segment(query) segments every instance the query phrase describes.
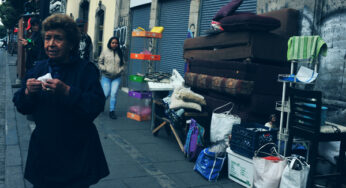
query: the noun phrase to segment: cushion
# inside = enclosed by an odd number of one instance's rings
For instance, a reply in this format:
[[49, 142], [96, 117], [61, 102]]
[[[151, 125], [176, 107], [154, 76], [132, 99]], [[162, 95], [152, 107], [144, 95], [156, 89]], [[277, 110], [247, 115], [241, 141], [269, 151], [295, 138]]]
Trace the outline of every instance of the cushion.
[[179, 98], [180, 98], [187, 102], [192, 102], [197, 103], [201, 105], [206, 105], [206, 102], [203, 96], [196, 93], [192, 91], [190, 90], [192, 89], [187, 88], [183, 88], [179, 90], [178, 93]]
[[280, 21], [274, 18], [260, 15], [258, 15], [251, 13], [238, 13], [233, 15], [225, 17], [220, 20], [221, 24], [221, 25], [225, 31], [268, 31], [273, 30], [280, 27]]
[[260, 15], [271, 17], [280, 20], [281, 26], [278, 28], [272, 31], [271, 32], [287, 38], [291, 37], [292, 36], [297, 36], [298, 34], [299, 25], [298, 20], [299, 20], [300, 12], [297, 10], [289, 8], [284, 8], [286, 9], [282, 9], [265, 13]]
[[221, 8], [216, 14], [213, 19], [213, 20], [218, 21], [224, 17], [228, 16], [234, 13], [238, 7], [242, 4], [243, 0], [231, 0], [231, 2], [230, 2]]
[[192, 102], [187, 102], [180, 98], [178, 94], [178, 90], [176, 89], [175, 89], [171, 97], [171, 100], [169, 106], [170, 109], [175, 109], [184, 108], [193, 109], [199, 111], [203, 110], [202, 109], [200, 104]]

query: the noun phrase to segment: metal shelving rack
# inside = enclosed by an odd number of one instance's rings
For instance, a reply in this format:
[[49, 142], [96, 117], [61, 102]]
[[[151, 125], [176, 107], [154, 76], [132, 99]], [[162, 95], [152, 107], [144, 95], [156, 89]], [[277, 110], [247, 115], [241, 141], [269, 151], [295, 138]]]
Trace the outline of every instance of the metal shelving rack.
[[[283, 84], [282, 99], [276, 103], [276, 105], [275, 109], [280, 112], [280, 124], [278, 136], [278, 140], [279, 140], [278, 144], [278, 148], [279, 152], [285, 156], [286, 154], [286, 145], [288, 138], [289, 133], [288, 129], [290, 113], [290, 105], [289, 97], [286, 101], [286, 93], [287, 83], [291, 87], [295, 85], [296, 84], [313, 84], [313, 82], [311, 83], [300, 82], [297, 80], [296, 73], [298, 71], [295, 71], [298, 63], [306, 63], [308, 62], [296, 61], [291, 61], [290, 75], [278, 75], [278, 82], [282, 82]], [[314, 67], [314, 72], [318, 73], [317, 72], [318, 58], [316, 58], [316, 61], [312, 63]], [[283, 153], [281, 150], [281, 144], [282, 140], [285, 144], [285, 147]], [[293, 80], [285, 80], [281, 78], [286, 76], [290, 76]], [[284, 126], [284, 113], [287, 113], [285, 128]]]
[[[130, 59], [135, 60], [141, 60], [141, 62], [145, 64], [145, 69], [144, 67], [140, 75], [130, 75], [129, 78], [130, 82], [137, 84], [137, 88], [135, 87], [129, 88], [129, 97], [138, 98], [136, 99], [144, 102], [138, 102], [137, 106], [133, 107], [137, 113], [133, 113], [132, 111], [127, 113], [127, 117], [138, 121], [151, 120], [151, 114], [147, 115], [141, 115], [142, 110], [149, 110], [145, 107], [150, 107], [150, 103], [149, 105], [147, 101], [152, 99], [152, 94], [150, 90], [146, 87], [147, 85], [144, 79], [144, 74], [154, 72], [155, 70], [155, 64], [161, 60], [161, 56], [159, 55], [146, 54], [136, 53], [130, 53]], [[153, 40], [162, 38], [162, 34], [153, 32], [143, 31], [132, 31], [132, 37], [139, 37], [147, 39], [144, 45], [145, 49], [147, 49], [149, 45], [148, 43], [153, 42], [149, 40]], [[140, 103], [144, 104], [142, 109]], [[154, 50], [152, 49], [149, 51], [151, 52]]]

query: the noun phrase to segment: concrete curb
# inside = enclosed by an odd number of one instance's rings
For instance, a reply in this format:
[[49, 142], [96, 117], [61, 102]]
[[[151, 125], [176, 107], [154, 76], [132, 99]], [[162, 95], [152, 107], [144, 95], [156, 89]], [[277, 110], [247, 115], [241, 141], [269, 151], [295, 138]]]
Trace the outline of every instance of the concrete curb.
[[17, 125], [14, 106], [12, 102], [12, 98], [13, 94], [11, 84], [8, 64], [10, 62], [6, 62], [6, 94], [5, 125], [5, 140], [6, 144], [5, 155], [5, 188], [25, 188], [24, 183], [23, 168], [20, 149], [19, 144], [17, 130]]

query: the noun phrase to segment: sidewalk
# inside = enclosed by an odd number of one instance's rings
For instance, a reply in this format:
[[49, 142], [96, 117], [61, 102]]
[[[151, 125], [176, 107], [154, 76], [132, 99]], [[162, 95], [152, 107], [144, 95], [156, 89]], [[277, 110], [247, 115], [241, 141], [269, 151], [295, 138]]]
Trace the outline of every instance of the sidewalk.
[[[103, 113], [95, 120], [106, 157], [110, 170], [110, 175], [102, 180], [90, 188], [112, 188], [116, 187], [125, 188], [171, 188], [175, 187], [180, 188], [189, 187], [202, 188], [243, 187], [228, 179], [226, 174], [219, 178], [218, 182], [209, 182], [204, 179], [197, 173], [193, 171], [194, 163], [188, 162], [184, 157], [172, 135], [167, 136], [165, 131], [160, 131], [157, 137], [153, 136], [150, 129], [150, 121], [143, 122], [139, 122], [132, 120], [126, 118], [127, 106], [129, 101], [127, 95], [123, 92], [119, 92], [118, 99], [117, 110], [118, 120], [113, 120], [108, 117], [108, 101]], [[0, 61], [0, 97], [4, 96], [2, 86], [6, 83], [5, 95], [6, 107], [6, 117], [4, 125], [1, 118], [2, 111], [0, 107], [0, 126], [7, 125], [6, 126], [6, 144], [2, 144], [1, 139], [2, 131], [0, 137], [0, 188], [32, 188], [31, 184], [23, 179], [23, 171], [27, 153], [29, 140], [31, 132], [34, 127], [33, 123], [27, 120], [26, 117], [16, 112], [11, 100], [14, 92], [18, 89], [11, 88], [11, 84], [15, 83], [16, 73], [16, 67], [7, 64], [14, 64], [16, 57], [7, 56], [1, 51], [1, 58], [8, 61]], [[3, 147], [6, 151], [5, 166], [1, 167], [2, 161], [2, 155]], [[2, 178], [2, 168], [6, 173], [5, 178]], [[1, 97], [0, 105], [5, 102]], [[4, 68], [7, 76], [3, 76]], [[5, 128], [0, 127], [4, 131]], [[2, 145], [6, 145], [5, 149]]]

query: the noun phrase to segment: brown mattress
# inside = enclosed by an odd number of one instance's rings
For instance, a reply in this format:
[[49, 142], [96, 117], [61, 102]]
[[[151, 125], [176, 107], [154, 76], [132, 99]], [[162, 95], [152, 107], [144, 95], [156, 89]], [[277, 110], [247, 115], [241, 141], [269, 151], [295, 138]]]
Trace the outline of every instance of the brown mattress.
[[185, 84], [189, 86], [195, 87], [201, 89], [212, 90], [234, 96], [242, 95], [243, 96], [248, 96], [252, 94], [254, 82], [252, 81], [241, 80], [216, 76], [212, 76], [204, 74], [200, 74], [189, 72], [188, 71], [185, 75]]
[[250, 62], [245, 61], [241, 62], [235, 61], [210, 61], [198, 59], [190, 59], [186, 62], [188, 62], [189, 71], [193, 73], [204, 74], [212, 76], [217, 76], [237, 79], [241, 80], [254, 81], [253, 93], [260, 94], [281, 95], [282, 91], [282, 83], [277, 82], [278, 74], [289, 74], [289, 66], [282, 67], [278, 66], [267, 65]]
[[270, 33], [262, 32], [224, 32], [219, 34], [210, 36], [202, 37], [198, 37], [191, 39], [186, 39], [184, 43], [184, 58], [193, 58], [209, 60], [231, 60], [244, 59], [249, 58], [254, 61], [266, 63], [271, 63], [275, 62], [278, 64], [286, 62], [287, 43], [287, 39], [278, 35]]
[[216, 108], [228, 102], [233, 102], [235, 105], [233, 109], [232, 113], [237, 115], [241, 117], [243, 121], [256, 121], [262, 123], [266, 123], [263, 121], [267, 120], [270, 115], [276, 113], [275, 106], [276, 101], [279, 101], [281, 97], [279, 96], [268, 95], [254, 94], [250, 96], [250, 98], [235, 97], [230, 95], [227, 95], [212, 91], [201, 90], [196, 88], [191, 88], [196, 92], [204, 96], [207, 103], [207, 107], [206, 109], [210, 114]]

